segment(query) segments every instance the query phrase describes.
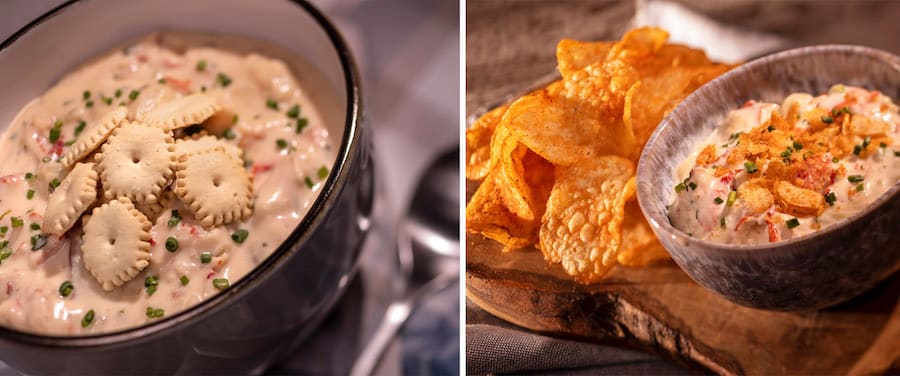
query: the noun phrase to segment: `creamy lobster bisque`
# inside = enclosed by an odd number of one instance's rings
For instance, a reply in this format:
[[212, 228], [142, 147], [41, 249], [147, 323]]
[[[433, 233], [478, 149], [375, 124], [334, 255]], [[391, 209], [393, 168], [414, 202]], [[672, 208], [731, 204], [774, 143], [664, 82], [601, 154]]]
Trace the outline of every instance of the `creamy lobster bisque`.
[[[322, 75], [299, 58], [287, 59], [297, 78], [285, 62], [246, 51], [282, 51], [270, 46], [241, 38], [177, 33], [155, 34], [79, 68], [20, 111], [0, 139], [0, 260], [0, 324], [25, 331], [57, 335], [75, 335], [110, 331], [140, 325], [179, 312], [227, 288], [271, 254], [300, 221], [319, 192], [330, 171], [337, 147], [324, 125], [341, 118], [337, 96]], [[120, 105], [126, 107], [128, 120], [135, 120], [159, 104], [192, 93], [204, 93], [216, 99], [222, 110], [210, 119], [215, 126], [207, 130], [221, 141], [242, 148], [245, 168], [252, 177], [252, 215], [242, 221], [209, 228], [202, 227], [178, 198], [168, 203], [158, 218], [150, 218], [150, 265], [125, 284], [107, 292], [85, 267], [82, 255], [82, 220], [61, 236], [46, 236], [41, 226], [51, 188], [67, 174], [60, 160], [82, 129]], [[224, 48], [204, 47], [206, 41], [215, 41]], [[199, 130], [194, 127], [176, 131], [176, 135]], [[172, 218], [175, 210], [182, 219]]]
[[711, 135], [677, 169], [674, 201], [669, 207], [669, 218], [673, 226], [692, 236], [724, 243], [745, 244], [773, 242], [793, 238], [819, 230], [858, 212], [896, 185], [900, 176], [900, 117], [897, 106], [886, 95], [856, 87], [836, 85], [829, 92], [816, 97], [805, 93], [791, 94], [780, 104], [749, 101], [741, 108], [730, 112], [724, 124]]

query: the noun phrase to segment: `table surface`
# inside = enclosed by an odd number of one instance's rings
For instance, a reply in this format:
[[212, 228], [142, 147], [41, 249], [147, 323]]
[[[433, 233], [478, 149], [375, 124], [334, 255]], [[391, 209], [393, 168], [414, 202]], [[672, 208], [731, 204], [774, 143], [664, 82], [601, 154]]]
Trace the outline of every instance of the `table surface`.
[[[443, 151], [459, 144], [459, 5], [454, 2], [423, 2], [412, 0], [383, 1], [343, 0], [318, 1], [314, 2], [334, 22], [350, 46], [363, 78], [363, 93], [368, 124], [373, 127], [377, 181], [376, 221], [361, 256], [361, 274], [345, 298], [320, 333], [275, 371], [312, 374], [341, 374], [346, 372], [356, 352], [373, 333], [394, 293], [389, 287], [397, 274], [394, 231], [397, 220], [405, 211], [419, 177], [429, 162]], [[421, 373], [425, 370], [455, 374], [458, 366], [458, 326], [448, 325], [447, 320], [458, 325], [458, 285], [441, 293], [437, 299], [431, 299], [413, 316], [400, 341], [391, 346], [376, 374]], [[4, 39], [34, 18], [64, 2], [64, 0], [5, 0], [0, 3], [0, 40]], [[428, 318], [442, 315], [453, 318], [436, 323]], [[15, 373], [0, 362], [0, 374]], [[423, 347], [435, 354], [421, 354]]]

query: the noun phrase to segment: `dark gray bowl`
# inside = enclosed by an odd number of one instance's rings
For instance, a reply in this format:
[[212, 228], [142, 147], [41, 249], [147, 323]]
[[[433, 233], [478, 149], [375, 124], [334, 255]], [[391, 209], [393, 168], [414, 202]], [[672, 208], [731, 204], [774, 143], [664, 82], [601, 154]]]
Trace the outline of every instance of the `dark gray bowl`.
[[727, 113], [750, 99], [780, 102], [791, 92], [823, 93], [833, 84], [841, 83], [879, 90], [896, 101], [900, 100], [900, 57], [882, 51], [858, 46], [825, 45], [795, 49], [764, 57], [741, 66], [706, 84], [691, 95], [666, 117], [651, 137], [643, 151], [637, 170], [637, 196], [643, 212], [663, 245], [677, 264], [699, 284], [736, 303], [751, 307], [774, 310], [813, 310], [841, 303], [873, 287], [900, 268], [900, 184], [896, 184], [862, 211], [818, 232], [778, 243], [737, 246], [706, 241], [690, 237], [670, 224], [666, 209], [674, 193], [673, 171], [680, 162], [721, 123]]

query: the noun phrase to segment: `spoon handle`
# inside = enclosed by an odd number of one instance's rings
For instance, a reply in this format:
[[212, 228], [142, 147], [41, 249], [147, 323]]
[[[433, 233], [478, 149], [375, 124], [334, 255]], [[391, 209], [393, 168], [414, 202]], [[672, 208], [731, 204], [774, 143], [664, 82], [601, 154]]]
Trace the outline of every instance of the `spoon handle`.
[[391, 341], [406, 322], [419, 300], [444, 288], [457, 279], [459, 275], [441, 274], [436, 277], [423, 286], [389, 305], [382, 321], [369, 342], [356, 360], [349, 374], [351, 376], [368, 376], [372, 373]]

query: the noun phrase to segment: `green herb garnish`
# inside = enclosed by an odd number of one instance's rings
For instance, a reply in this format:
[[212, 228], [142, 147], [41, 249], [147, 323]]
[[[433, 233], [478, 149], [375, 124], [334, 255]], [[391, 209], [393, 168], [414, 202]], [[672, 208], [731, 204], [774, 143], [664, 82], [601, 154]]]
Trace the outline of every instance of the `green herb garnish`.
[[686, 189], [685, 184], [682, 182], [675, 186], [675, 188], [674, 188], [676, 193], [683, 191]]
[[721, 217], [720, 220], [720, 227], [724, 229], [726, 226], [726, 221], [725, 217]]
[[81, 327], [86, 328], [91, 325], [94, 319], [95, 314], [93, 309], [91, 309], [84, 315], [81, 322]]
[[852, 183], [856, 183], [864, 181], [864, 177], [861, 175], [849, 175], [847, 178], [848, 181]]
[[831, 206], [833, 206], [835, 201], [836, 201], [836, 196], [834, 192], [830, 192], [824, 195], [824, 197], [826, 202]]
[[833, 118], [829, 116], [823, 116], [822, 118], [821, 116], [821, 121], [826, 124], [830, 124], [833, 123]]
[[147, 308], [145, 313], [147, 318], [160, 318], [164, 317], [165, 312], [164, 309], [159, 308], [155, 309], [151, 307], [147, 307]]
[[196, 65], [196, 67], [195, 67], [197, 71], [203, 71], [205, 70], [207, 66], [207, 62], [204, 60], [199, 60]]
[[44, 247], [47, 243], [47, 236], [43, 234], [36, 234], [31, 237], [31, 242], [32, 246], [31, 249], [32, 251], [36, 251]]
[[752, 161], [745, 161], [744, 164], [745, 169], [748, 174], [752, 174], [758, 171], [758, 168], [756, 164]]
[[279, 108], [279, 105], [277, 101], [273, 99], [270, 98], [266, 100], [266, 106], [271, 109], [276, 110], [280, 109]]
[[213, 280], [213, 286], [217, 289], [221, 290], [229, 287], [230, 283], [228, 279], [222, 278], [217, 278]]
[[137, 99], [140, 93], [140, 91], [136, 90], [131, 90], [128, 96], [129, 100], [133, 101]]
[[217, 80], [223, 87], [227, 87], [228, 86], [232, 83], [232, 79], [228, 76], [223, 73], [218, 73], [217, 76]]
[[33, 190], [28, 190], [26, 194], [26, 198], [29, 200], [33, 199], [34, 195], [35, 195], [35, 191]]
[[149, 276], [145, 278], [145, 280], [144, 285], [146, 289], [148, 296], [151, 296], [156, 292], [158, 284], [158, 277], [156, 276]]
[[319, 179], [325, 179], [328, 175], [329, 173], [329, 169], [325, 166], [321, 166], [317, 171], [317, 175]]
[[290, 108], [287, 112], [286, 115], [291, 118], [297, 118], [299, 115], [300, 109], [299, 105], [295, 105]]
[[40, 224], [36, 223], [31, 223], [30, 226], [31, 230], [37, 231], [41, 229], [41, 228]]
[[797, 218], [793, 218], [789, 220], [788, 220], [785, 222], [787, 227], [790, 229], [794, 228], [800, 225], [799, 221]]
[[801, 150], [803, 149], [803, 145], [796, 141], [793, 141], [793, 148], [796, 150]]
[[122, 94], [122, 90], [120, 89], [116, 89], [114, 93], [115, 98], [120, 98]]
[[736, 200], [737, 195], [737, 191], [730, 191], [728, 197], [727, 196], [726, 206], [729, 207], [733, 206], [733, 205]]
[[860, 191], [864, 190], [864, 183], [862, 184], [858, 184], [856, 187], [856, 191]]
[[20, 219], [19, 217], [13, 216], [11, 217], [10, 218], [11, 226], [14, 228], [23, 226], [24, 224], [24, 220]]
[[287, 141], [283, 139], [277, 139], [276, 141], [276, 145], [279, 150], [285, 149], [288, 145]]
[[24, 177], [26, 180], [30, 180], [34, 178], [34, 174], [30, 172], [27, 172], [24, 176]]
[[183, 274], [180, 278], [180, 281], [183, 286], [186, 286], [189, 282], [190, 281], [188, 277], [184, 275]]
[[62, 283], [58, 289], [59, 294], [63, 297], [65, 297], [69, 296], [72, 292], [74, 288], [74, 286], [71, 281], [67, 280]]
[[313, 181], [307, 176], [308, 177], [304, 177], [304, 181], [308, 188], [312, 189], [315, 185]]
[[688, 183], [688, 187], [692, 190], [695, 190], [697, 188], [697, 184], [694, 182], [692, 181]]
[[54, 178], [49, 184], [49, 191], [52, 193], [60, 184], [60, 182], [58, 178]]
[[200, 256], [200, 259], [201, 263], [206, 264], [210, 263], [212, 259], [212, 256], [210, 252], [202, 252]]
[[833, 157], [832, 162], [835, 163], [839, 163], [840, 160], [836, 157]]
[[85, 104], [86, 107], [89, 108], [93, 107], [94, 103], [93, 100], [88, 100]]
[[0, 247], [0, 265], [5, 260], [10, 257], [13, 252], [13, 250], [12, 249], [7, 247], [8, 246], [2, 246], [4, 247]]
[[224, 138], [230, 140], [236, 138], [236, 134], [235, 134], [233, 129], [232, 128], [228, 128], [224, 130], [223, 136]]
[[239, 120], [239, 115], [237, 114], [236, 113], [233, 117], [232, 122], [233, 124], [237, 124]]
[[771, 132], [775, 130], [777, 128], [773, 125], [769, 125], [767, 128], [767, 131]]
[[170, 252], [174, 252], [178, 250], [179, 246], [178, 240], [174, 237], [168, 237], [165, 242], [165, 246], [166, 250]]
[[241, 244], [245, 241], [249, 234], [248, 230], [244, 229], [240, 229], [232, 233], [231, 238], [235, 243]]
[[85, 90], [84, 92], [83, 90], [83, 100], [88, 100], [91, 96], [91, 92], [89, 90]]
[[306, 118], [301, 118], [296, 121], [295, 133], [300, 134], [308, 125], [308, 119]]
[[177, 225], [181, 222], [182, 218], [179, 213], [178, 210], [172, 210], [171, 213], [171, 217], [167, 223], [169, 227], [173, 227]]
[[77, 137], [79, 136], [81, 132], [85, 129], [86, 125], [86, 122], [82, 120], [79, 120], [78, 124], [75, 129], [74, 132], [74, 136]]

